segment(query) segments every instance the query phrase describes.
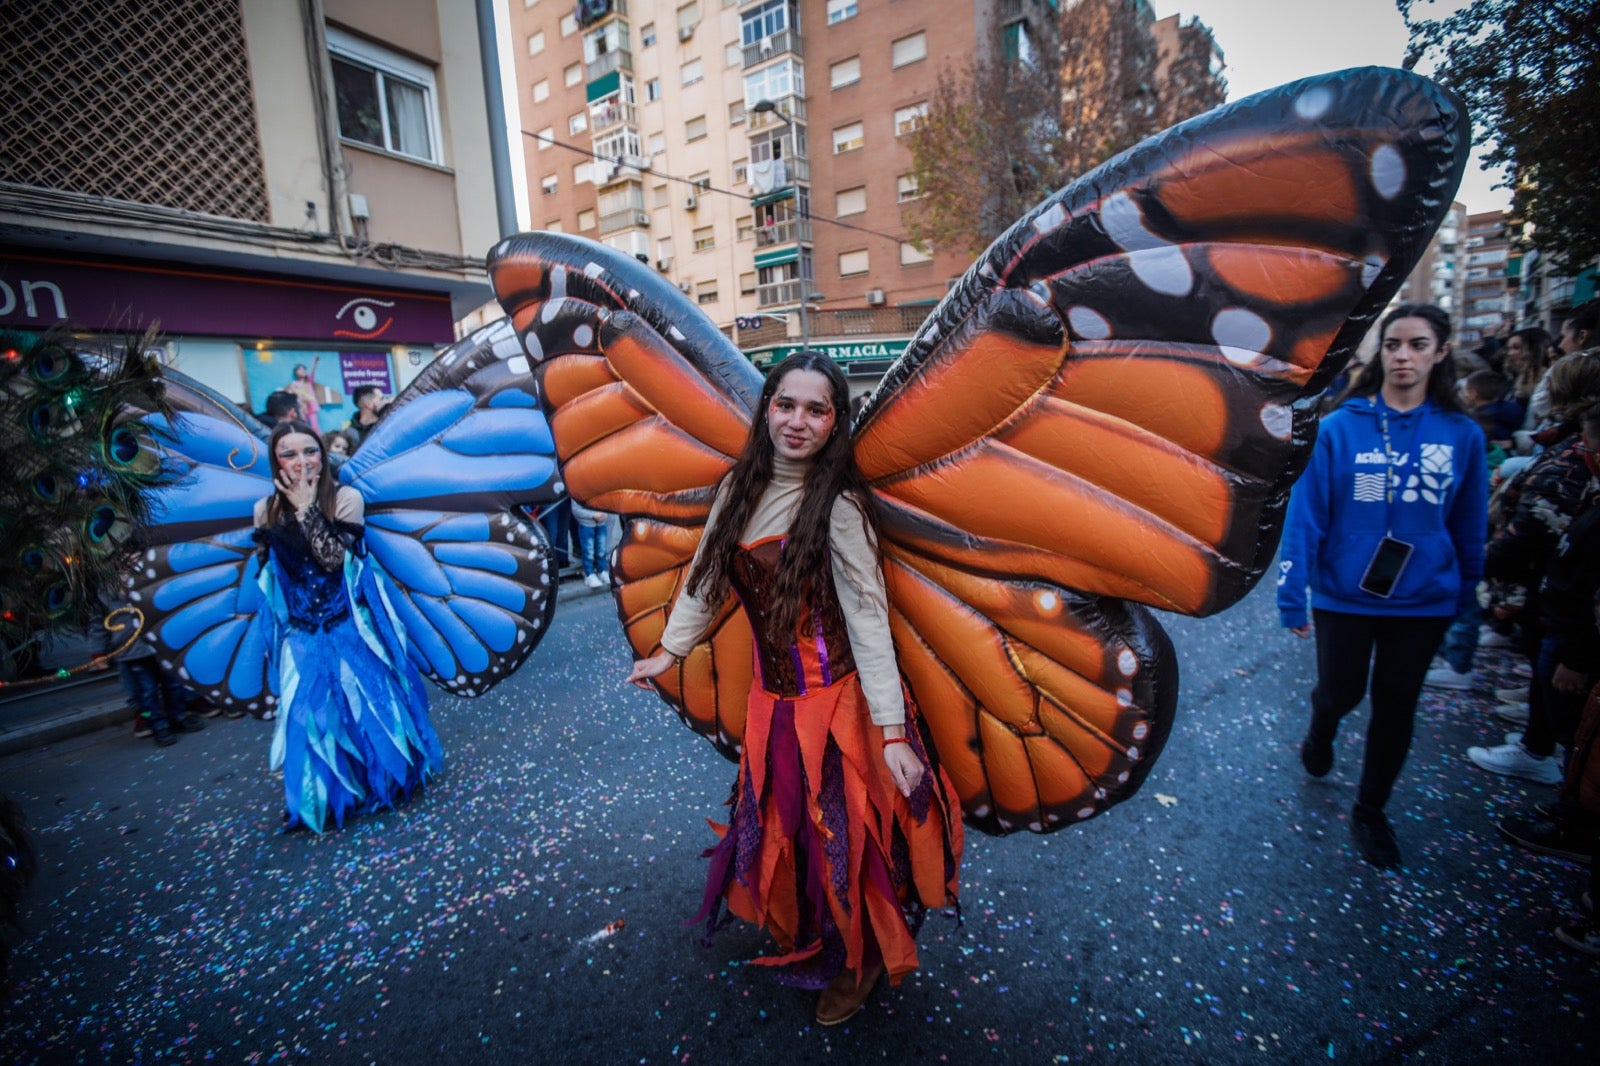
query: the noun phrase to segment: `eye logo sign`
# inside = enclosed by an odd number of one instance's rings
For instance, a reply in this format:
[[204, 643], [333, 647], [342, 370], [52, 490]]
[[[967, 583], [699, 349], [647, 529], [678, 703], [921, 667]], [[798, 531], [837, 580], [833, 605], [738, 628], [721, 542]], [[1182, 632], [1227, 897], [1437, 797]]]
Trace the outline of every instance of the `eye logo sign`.
[[358, 297], [347, 302], [336, 314], [336, 319], [343, 320], [348, 312], [354, 329], [334, 329], [334, 335], [366, 340], [379, 337], [393, 324], [392, 315], [384, 315], [380, 324], [380, 308], [393, 308], [396, 302], [367, 297]]

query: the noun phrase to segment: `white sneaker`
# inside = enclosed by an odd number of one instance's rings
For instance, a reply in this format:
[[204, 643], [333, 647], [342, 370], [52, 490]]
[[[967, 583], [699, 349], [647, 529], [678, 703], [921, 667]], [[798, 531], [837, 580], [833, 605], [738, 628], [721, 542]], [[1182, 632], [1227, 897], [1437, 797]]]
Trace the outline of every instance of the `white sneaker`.
[[1501, 703], [1495, 708], [1493, 713], [1504, 721], [1518, 725], [1526, 725], [1530, 715], [1529, 704], [1525, 702], [1518, 702], [1514, 703]]
[[1527, 702], [1530, 694], [1529, 686], [1517, 686], [1498, 688], [1495, 691], [1496, 698], [1502, 703], [1512, 703]]
[[1560, 783], [1562, 775], [1559, 765], [1553, 756], [1539, 757], [1531, 755], [1518, 743], [1509, 743], [1492, 748], [1470, 747], [1467, 752], [1469, 759], [1482, 769], [1498, 774], [1531, 780], [1541, 784], [1552, 785]]
[[1476, 674], [1471, 670], [1460, 673], [1447, 664], [1431, 670], [1425, 675], [1424, 686], [1454, 690], [1468, 690], [1475, 686]]
[[1480, 626], [1478, 646], [1488, 648], [1508, 648], [1514, 646], [1512, 638], [1487, 625]]
[[602, 583], [600, 577], [595, 574], [590, 574], [585, 576], [584, 581], [585, 585], [589, 588], [594, 589], [600, 588]]
[[1532, 674], [1531, 666], [1524, 660], [1519, 660], [1514, 663], [1510, 669], [1512, 675], [1517, 677], [1531, 680]]
[[601, 583], [604, 586], [609, 586], [611, 582], [611, 576], [608, 570], [607, 571], [603, 571], [598, 575]]

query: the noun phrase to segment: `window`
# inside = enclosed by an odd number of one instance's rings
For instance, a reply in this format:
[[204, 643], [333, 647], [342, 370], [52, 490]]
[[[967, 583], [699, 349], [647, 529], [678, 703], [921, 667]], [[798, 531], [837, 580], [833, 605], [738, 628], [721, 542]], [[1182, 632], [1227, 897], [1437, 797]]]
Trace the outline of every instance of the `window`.
[[703, 67], [703, 60], [696, 58], [680, 66], [681, 84], [685, 86], [689, 86], [702, 81], [704, 76]]
[[753, 235], [753, 216], [745, 216], [740, 218], [736, 219], [736, 241], [745, 241], [751, 239]]
[[905, 202], [919, 198], [920, 191], [915, 174], [902, 174], [897, 177], [897, 202]]
[[836, 62], [830, 66], [830, 82], [831, 88], [838, 88], [858, 82], [861, 76], [860, 59], [858, 55]]
[[584, 69], [582, 63], [574, 63], [565, 68], [564, 73], [564, 83], [566, 87], [574, 87], [584, 80]]
[[866, 188], [862, 186], [838, 191], [836, 195], [836, 205], [835, 214], [839, 216], [861, 213], [866, 210]]
[[665, 153], [665, 137], [664, 133], [656, 133], [649, 136], [649, 154], [653, 156]]
[[862, 148], [864, 141], [863, 125], [860, 121], [833, 129], [833, 145], [834, 155]]
[[698, 227], [693, 230], [693, 247], [696, 252], [709, 250], [715, 248], [714, 226]]
[[589, 161], [587, 161], [573, 166], [573, 181], [574, 185], [578, 185], [592, 182], [593, 163]]
[[659, 78], [651, 78], [646, 82], [645, 89], [645, 98], [647, 102], [660, 99], [661, 93], [661, 84]]
[[657, 39], [656, 32], [656, 27], [654, 23], [643, 25], [640, 32], [641, 40], [641, 51], [649, 48], [655, 45]]
[[1002, 53], [1006, 62], [1019, 62], [1032, 65], [1034, 49], [1025, 21], [1018, 21], [1003, 28]]
[[579, 231], [585, 231], [597, 228], [597, 217], [595, 209], [582, 209], [578, 212], [577, 221], [577, 227]]
[[891, 66], [897, 68], [924, 59], [926, 55], [926, 41], [924, 31], [893, 41], [891, 51]]
[[685, 36], [684, 31], [691, 33], [700, 20], [698, 2], [692, 2], [678, 7], [676, 14], [677, 25], [680, 33], [680, 37]]
[[541, 179], [541, 190], [543, 195], [554, 195], [558, 190], [558, 178], [554, 175], [548, 175]]
[[538, 55], [544, 51], [546, 44], [545, 34], [542, 30], [529, 36], [528, 41], [528, 55], [533, 56]]
[[695, 287], [697, 303], [703, 305], [717, 302], [719, 298], [718, 291], [718, 280], [713, 280], [698, 282]]
[[327, 39], [333, 73], [340, 138], [398, 154], [437, 163], [437, 117], [434, 73], [428, 66], [384, 50], [329, 26]]
[[709, 171], [703, 171], [690, 176], [689, 181], [695, 187], [696, 191], [704, 191], [709, 189], [711, 184]]
[[553, 127], [548, 126], [537, 132], [536, 138], [538, 146], [541, 151], [549, 149], [553, 146], [554, 136], [554, 132]]
[[670, 199], [670, 190], [668, 185], [664, 183], [652, 187], [652, 206], [656, 208], [664, 207], [668, 206]]
[[569, 117], [569, 134], [576, 135], [587, 130], [588, 126], [587, 111], [581, 111], [574, 114]]
[[743, 273], [739, 275], [739, 292], [741, 296], [752, 295], [755, 293], [757, 284], [756, 277], [758, 276], [753, 272], [748, 273]]
[[906, 266], [928, 263], [932, 261], [932, 256], [912, 242], [900, 242], [899, 247], [901, 265]]
[[532, 86], [532, 99], [535, 104], [545, 102], [549, 97], [550, 93], [550, 89], [548, 80], [541, 80]]
[[788, 29], [791, 24], [791, 0], [770, 0], [741, 16], [741, 33], [744, 46], [756, 45]]
[[730, 126], [734, 126], [744, 124], [747, 118], [746, 107], [743, 101], [739, 100], [734, 102], [729, 105], [729, 116], [728, 121]]
[[744, 184], [748, 179], [748, 159], [741, 158], [734, 161], [732, 165], [732, 181], [734, 185]]
[[839, 275], [843, 277], [865, 274], [869, 271], [869, 257], [867, 249], [860, 249], [839, 254]]
[[543, 228], [549, 232], [556, 233], [560, 233], [564, 232], [564, 227], [561, 219], [554, 219], [547, 222]]
[[915, 131], [923, 126], [928, 110], [928, 104], [924, 102], [907, 107], [897, 109], [894, 114], [895, 136], [900, 137]]
[[742, 47], [737, 42], [725, 45], [725, 67], [737, 67], [742, 65], [743, 57]]
[[673, 245], [671, 237], [665, 237], [659, 239], [657, 243], [657, 255], [658, 259], [668, 262], [672, 259], [673, 251]]
[[571, 35], [577, 31], [577, 25], [575, 12], [571, 12], [561, 18], [559, 25], [561, 36], [566, 37]]
[[685, 142], [693, 142], [705, 138], [707, 134], [707, 124], [704, 116], [699, 116], [688, 120], [685, 124]]
[[832, 25], [850, 18], [855, 17], [858, 13], [858, 0], [828, 0], [826, 12], [828, 25]]
[[804, 96], [803, 71], [800, 63], [792, 57], [746, 75], [744, 81], [744, 100], [747, 107], [753, 107], [755, 103], [764, 100], [776, 101], [787, 95]]

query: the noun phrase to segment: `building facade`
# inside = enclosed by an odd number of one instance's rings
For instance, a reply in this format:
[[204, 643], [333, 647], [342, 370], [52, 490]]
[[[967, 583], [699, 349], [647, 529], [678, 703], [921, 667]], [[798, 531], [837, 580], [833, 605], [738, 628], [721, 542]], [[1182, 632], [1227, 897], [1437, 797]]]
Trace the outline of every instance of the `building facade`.
[[965, 0], [938, 4], [891, 0], [579, 0], [510, 0], [532, 228], [574, 233], [604, 242], [663, 273], [761, 365], [807, 343], [828, 350], [861, 379], [882, 372], [969, 261], [963, 254], [920, 248], [910, 241], [904, 213], [917, 196], [906, 137], [917, 128], [940, 74], [969, 62], [986, 42], [1022, 36], [1029, 20], [1053, 15], [1053, 0]]
[[1406, 280], [1396, 298], [1397, 302], [1434, 304], [1450, 315], [1453, 336], [1460, 337], [1464, 322], [1464, 302], [1461, 297], [1460, 281], [1465, 275], [1464, 263], [1466, 258], [1467, 214], [1464, 204], [1454, 201], [1423, 255]]
[[0, 0], [7, 71], [36, 71], [36, 77], [0, 85], [0, 326], [122, 336], [159, 324], [158, 356], [253, 411], [305, 367], [314, 379], [325, 430], [350, 417], [349, 392], [362, 383], [397, 391], [455, 336], [455, 322], [490, 298], [482, 257], [515, 220], [509, 190], [497, 191], [495, 139], [504, 137], [481, 56], [494, 54], [492, 27], [480, 27], [474, 0], [166, 0], [158, 4], [119, 0], [88, 6], [66, 0]]
[[1507, 277], [1510, 244], [1504, 211], [1493, 211], [1468, 215], [1466, 223], [1463, 270], [1461, 285], [1462, 318], [1457, 343], [1474, 348], [1487, 337], [1504, 335], [1512, 320], [1514, 308], [1511, 294], [1508, 290]]

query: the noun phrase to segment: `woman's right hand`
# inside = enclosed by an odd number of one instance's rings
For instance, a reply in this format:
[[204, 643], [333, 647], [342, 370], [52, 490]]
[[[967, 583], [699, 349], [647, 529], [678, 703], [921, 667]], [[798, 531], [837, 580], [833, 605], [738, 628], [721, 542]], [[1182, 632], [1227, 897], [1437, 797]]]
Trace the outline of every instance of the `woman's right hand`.
[[636, 661], [626, 681], [648, 691], [651, 686], [649, 682], [667, 672], [676, 663], [676, 657], [664, 650], [652, 656]]
[[1309, 638], [1311, 631], [1311, 626], [1309, 624], [1299, 627], [1286, 627], [1292, 634], [1301, 639], [1305, 639]]

